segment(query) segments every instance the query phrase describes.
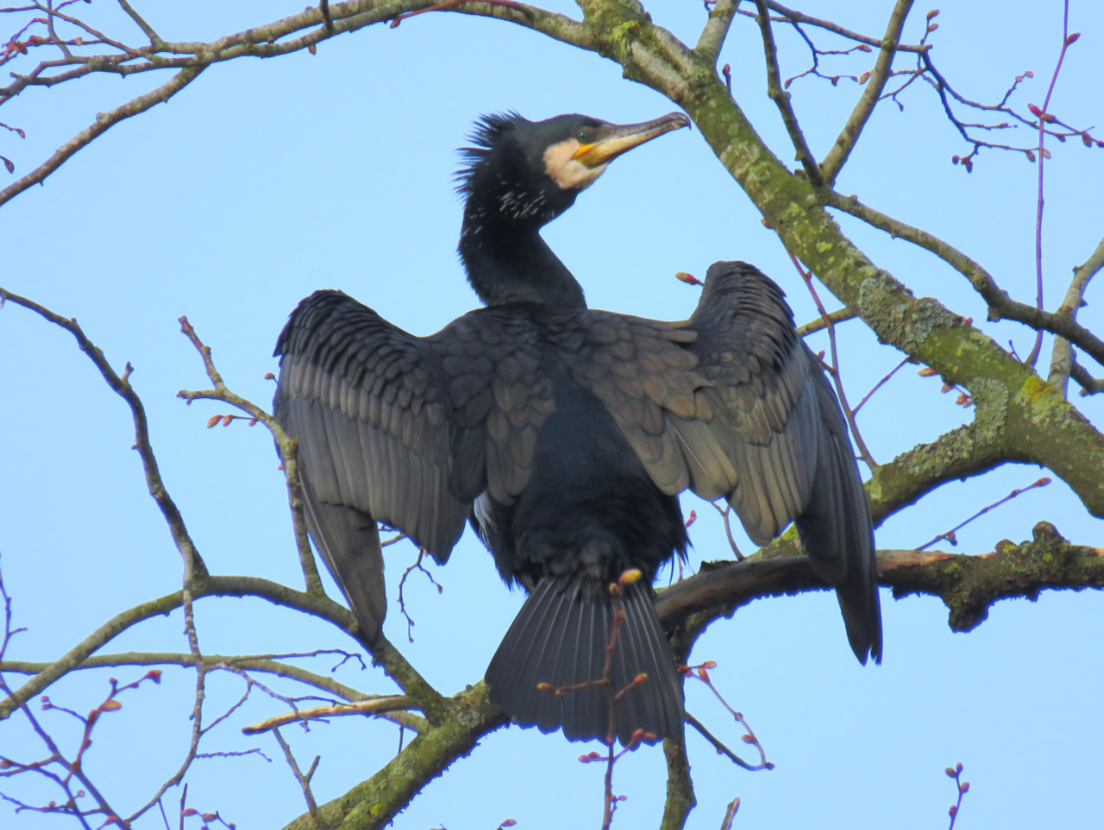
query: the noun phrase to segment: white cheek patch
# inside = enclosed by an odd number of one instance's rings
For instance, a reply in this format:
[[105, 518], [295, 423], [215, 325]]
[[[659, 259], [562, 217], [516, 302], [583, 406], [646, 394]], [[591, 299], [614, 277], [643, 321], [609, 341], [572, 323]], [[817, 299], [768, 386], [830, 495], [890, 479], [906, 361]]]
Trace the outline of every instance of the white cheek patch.
[[591, 169], [572, 157], [580, 147], [578, 141], [571, 139], [551, 146], [544, 152], [544, 161], [547, 173], [562, 190], [583, 190], [590, 186], [606, 169], [605, 163]]

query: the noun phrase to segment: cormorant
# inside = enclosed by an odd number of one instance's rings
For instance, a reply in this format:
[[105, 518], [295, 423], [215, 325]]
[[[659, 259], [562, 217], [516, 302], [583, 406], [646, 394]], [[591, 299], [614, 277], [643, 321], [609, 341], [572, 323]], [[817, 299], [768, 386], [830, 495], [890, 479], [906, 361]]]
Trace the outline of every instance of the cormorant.
[[[866, 499], [839, 405], [817, 359], [797, 335], [782, 290], [750, 264], [723, 261], [710, 266], [698, 307], [686, 322], [662, 322], [588, 309], [581, 286], [538, 234], [541, 227], [565, 211], [618, 154], [691, 122], [681, 113], [626, 127], [575, 114], [533, 123], [513, 113], [484, 117], [477, 125], [458, 187], [466, 197], [459, 251], [469, 281], [485, 305], [426, 338], [413, 337], [339, 291], [318, 291], [300, 303], [279, 338], [275, 353], [283, 357], [274, 413], [285, 430], [299, 440], [307, 521], [311, 536], [369, 640], [377, 636], [387, 608], [377, 521], [401, 530], [443, 564], [469, 519], [493, 554], [502, 579], [530, 593], [485, 673], [490, 695], [516, 722], [579, 739], [616, 737], [626, 746], [641, 729], [649, 742], [681, 733], [682, 687], [653, 601], [652, 581], [661, 564], [685, 553], [688, 540], [677, 494], [688, 488], [707, 500], [727, 498], [755, 544], [765, 544], [793, 520], [817, 574], [836, 587], [852, 649], [860, 661], [881, 657], [882, 640], [872, 530]], [[615, 601], [622, 616], [609, 664], [606, 651], [615, 627]], [[623, 573], [634, 569], [642, 578], [611, 590]]]

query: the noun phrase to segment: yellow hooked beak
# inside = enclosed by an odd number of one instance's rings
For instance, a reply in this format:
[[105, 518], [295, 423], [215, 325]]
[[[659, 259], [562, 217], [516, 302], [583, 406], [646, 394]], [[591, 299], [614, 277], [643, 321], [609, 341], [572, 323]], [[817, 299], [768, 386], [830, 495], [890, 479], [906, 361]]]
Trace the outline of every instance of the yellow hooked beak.
[[667, 132], [690, 126], [690, 119], [682, 113], [671, 113], [651, 121], [628, 125], [608, 125], [599, 130], [595, 141], [587, 144], [581, 144], [573, 154], [572, 159], [578, 161], [590, 170], [607, 164], [620, 155]]

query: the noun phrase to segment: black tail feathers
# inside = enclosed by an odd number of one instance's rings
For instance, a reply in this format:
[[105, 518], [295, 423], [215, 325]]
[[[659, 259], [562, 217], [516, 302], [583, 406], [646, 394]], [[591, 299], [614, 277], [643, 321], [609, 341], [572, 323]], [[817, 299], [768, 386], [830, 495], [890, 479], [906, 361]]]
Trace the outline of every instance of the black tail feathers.
[[[616, 601], [624, 615], [609, 652], [614, 626], [614, 599], [607, 593], [579, 580], [547, 578], [541, 581], [522, 607], [486, 671], [490, 699], [501, 706], [520, 726], [537, 726], [545, 734], [561, 728], [568, 740], [605, 740], [612, 734], [625, 746], [638, 729], [655, 736], [644, 738], [648, 743], [680, 734], [683, 717], [683, 692], [668, 643], [654, 609], [651, 588], [642, 582], [622, 586], [622, 597]], [[647, 678], [634, 686], [634, 680], [643, 673]]]

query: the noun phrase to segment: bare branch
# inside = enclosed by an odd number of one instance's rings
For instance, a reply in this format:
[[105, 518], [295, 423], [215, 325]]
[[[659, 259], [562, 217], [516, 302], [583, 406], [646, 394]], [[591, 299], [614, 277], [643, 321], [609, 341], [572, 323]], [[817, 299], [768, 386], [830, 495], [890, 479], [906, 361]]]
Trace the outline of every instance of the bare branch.
[[928, 542], [916, 548], [917, 551], [921, 551], [940, 541], [945, 539], [953, 545], [957, 545], [956, 533], [963, 528], [981, 516], [1028, 491], [1049, 485], [1053, 479], [1044, 476], [1026, 487], [1014, 489], [1006, 496], [980, 510], [948, 531], [938, 535]]
[[[231, 666], [254, 672], [262, 672], [297, 681], [330, 693], [349, 701], [369, 700], [375, 698], [343, 684], [330, 677], [314, 673], [300, 667], [272, 659], [276, 655], [234, 656], [206, 654], [197, 661], [193, 655], [186, 653], [127, 652], [129, 653], [93, 655], [74, 667], [73, 672], [106, 667], [176, 665], [186, 667], [202, 665], [212, 670], [222, 666]], [[53, 664], [45, 662], [5, 661], [0, 664], [0, 671], [28, 675], [36, 675], [47, 670]], [[314, 653], [320, 655], [336, 651], [328, 648]], [[314, 655], [304, 654], [300, 655], [279, 655], [283, 657], [305, 657]]]
[[0, 206], [35, 184], [39, 184], [71, 157], [117, 123], [147, 110], [159, 103], [165, 102], [195, 79], [205, 67], [182, 69], [170, 80], [156, 89], [135, 98], [129, 102], [106, 113], [99, 114], [91, 125], [80, 132], [63, 145], [45, 162], [34, 170], [0, 191]]
[[[1060, 536], [1051, 523], [1041, 522], [1034, 527], [1034, 540], [1017, 545], [1006, 541], [999, 542], [995, 552], [976, 556], [946, 553], [893, 550], [878, 552], [879, 584], [892, 587], [896, 598], [917, 594], [940, 596], [950, 611], [949, 624], [954, 631], [970, 631], [986, 619], [990, 608], [998, 600], [1016, 597], [1036, 598], [1043, 589], [1104, 588], [1104, 549], [1073, 545]], [[667, 626], [680, 626], [694, 636], [715, 620], [756, 599], [831, 588], [814, 575], [806, 557], [787, 556], [771, 559], [748, 559], [742, 562], [705, 563], [700, 573], [657, 593], [656, 610]]]
[[759, 12], [758, 17], [764, 48], [768, 82], [768, 95], [777, 105], [791, 141], [796, 151], [796, 159], [801, 163], [810, 182], [817, 186], [823, 184], [820, 169], [808, 146], [790, 101], [790, 94], [782, 88], [776, 47], [771, 27], [770, 18], [765, 0], [756, 0]]
[[317, 804], [310, 786], [310, 778], [313, 774], [319, 759], [316, 757], [307, 776], [303, 775], [289, 746], [282, 736], [278, 728], [272, 726], [272, 731], [301, 789], [308, 807], [309, 814], [320, 830], [327, 830], [327, 826], [318, 815]]
[[729, 30], [740, 0], [717, 0], [710, 12], [697, 44], [694, 50], [704, 59], [715, 65]]
[[897, 0], [882, 40], [878, 57], [873, 70], [869, 75], [863, 93], [821, 166], [823, 177], [829, 185], [833, 184], [855, 145], [880, 98], [886, 82], [891, 74], [894, 55], [913, 0]]
[[[1084, 264], [1073, 268], [1074, 276], [1057, 314], [1068, 314], [1071, 320], [1075, 322], [1078, 311], [1084, 303], [1084, 296], [1090, 281], [1104, 265], [1104, 237]], [[1063, 397], [1067, 396], [1068, 381], [1075, 362], [1070, 342], [1062, 337], [1056, 337], [1053, 345], [1051, 365], [1048, 382], [1062, 393]], [[1082, 384], [1085, 389], [1091, 388]]]
[[207, 575], [207, 569], [189, 534], [182, 515], [166, 489], [149, 439], [148, 424], [143, 404], [128, 380], [133, 370], [128, 362], [122, 377], [117, 374], [97, 347], [85, 336], [75, 318], [67, 319], [32, 301], [0, 288], [0, 302], [9, 301], [35, 312], [50, 322], [70, 332], [83, 352], [89, 357], [113, 391], [125, 400], [131, 410], [135, 431], [135, 447], [143, 463], [148, 490], [160, 509], [168, 525], [175, 544], [183, 557], [186, 586], [195, 578]]
[[[790, 21], [797, 23], [802, 23], [824, 29], [845, 38], [880, 49], [883, 45], [883, 41], [854, 32], [833, 22], [813, 17], [798, 11], [790, 9], [773, 0], [766, 0], [768, 8]], [[928, 47], [920, 45], [906, 45], [900, 44], [895, 47], [896, 51], [921, 52], [926, 51]]]
[[797, 327], [797, 334], [802, 337], [828, 327], [829, 322], [833, 324], [856, 318], [858, 316], [856, 312], [851, 309], [845, 307], [821, 316], [815, 320]]
[[896, 238], [903, 238], [936, 255], [969, 279], [974, 288], [988, 304], [990, 321], [1005, 319], [1021, 322], [1036, 330], [1044, 330], [1063, 337], [1082, 349], [1100, 363], [1104, 364], [1104, 342], [1090, 331], [1077, 324], [1069, 315], [1050, 313], [1027, 304], [1012, 300], [981, 265], [949, 244], [929, 233], [888, 216], [862, 203], [854, 196], [844, 196], [834, 191], [820, 190], [819, 194], [826, 204], [858, 218]]
[[[110, 39], [96, 31], [97, 42], [112, 46], [116, 53], [96, 55], [71, 55], [59, 61], [42, 61], [28, 74], [14, 74], [13, 82], [0, 89], [0, 106], [30, 87], [47, 87], [99, 73], [126, 75], [162, 70], [178, 70], [167, 83], [95, 118], [94, 122], [63, 145], [47, 161], [0, 192], [0, 206], [34, 184], [42, 182], [72, 156], [116, 124], [176, 95], [210, 65], [244, 57], [274, 57], [307, 49], [313, 51], [319, 42], [341, 34], [393, 19], [401, 14], [435, 7], [433, 0], [351, 0], [324, 8], [310, 7], [304, 12], [208, 42], [164, 42], [125, 1], [121, 6], [151, 40], [150, 45], [134, 48]], [[507, 9], [497, 2], [464, 2], [455, 10], [461, 13], [498, 18], [534, 29], [560, 41], [592, 51], [598, 48], [590, 30], [577, 20], [511, 1]], [[93, 32], [74, 18], [71, 23]], [[309, 29], [299, 37], [291, 36]]]
[[298, 464], [298, 441], [289, 437], [271, 414], [262, 408], [232, 392], [225, 384], [214, 364], [210, 347], [204, 344], [185, 316], [179, 317], [182, 331], [199, 353], [204, 364], [205, 370], [214, 387], [211, 391], [180, 391], [177, 395], [190, 405], [194, 400], [207, 399], [223, 401], [249, 414], [252, 423], [259, 421], [266, 426], [274, 438], [281, 460], [285, 477], [296, 545], [307, 593], [325, 594], [316, 565], [308, 534], [303, 505], [302, 490]]
[[667, 787], [667, 795], [660, 830], [682, 830], [691, 812], [696, 804], [696, 798], [685, 743], [684, 733], [675, 738], [665, 739], [663, 743], [668, 772]]
[[136, 12], [127, 0], [118, 0], [121, 7], [126, 13], [139, 27], [149, 39], [151, 45], [154, 49], [158, 49], [163, 43], [163, 41], [153, 28]]
[[1079, 394], [1085, 396], [1104, 392], [1104, 379], [1099, 379], [1095, 378], [1079, 364], [1074, 362], [1071, 368], [1070, 375], [1082, 388]]
[[[337, 704], [306, 709], [274, 716], [255, 724], [242, 728], [242, 733], [246, 735], [258, 734], [291, 723], [334, 717], [353, 715], [373, 715], [408, 710], [416, 705], [409, 697], [401, 695], [380, 697], [344, 704]], [[427, 728], [423, 722], [422, 729], [411, 727], [420, 732]]]

